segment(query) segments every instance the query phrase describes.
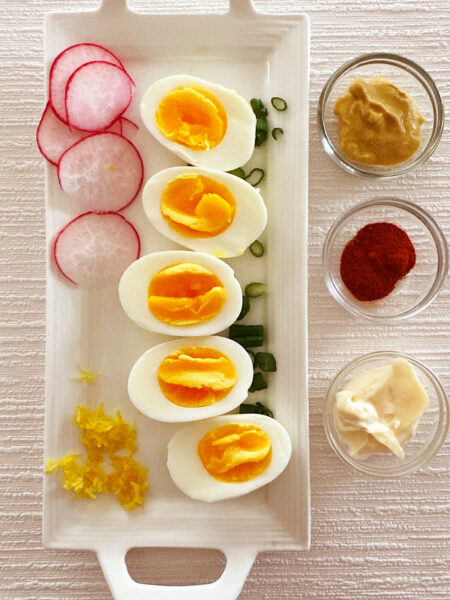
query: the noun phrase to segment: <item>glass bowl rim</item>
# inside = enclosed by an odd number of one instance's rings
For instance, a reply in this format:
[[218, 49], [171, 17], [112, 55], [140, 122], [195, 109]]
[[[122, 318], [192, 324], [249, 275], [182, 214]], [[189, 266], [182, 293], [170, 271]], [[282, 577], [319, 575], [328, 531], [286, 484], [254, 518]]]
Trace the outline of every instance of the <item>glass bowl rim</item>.
[[[449, 429], [449, 401], [446, 393], [439, 379], [431, 369], [411, 355], [396, 351], [378, 351], [360, 356], [352, 360], [339, 371], [332, 380], [325, 395], [323, 410], [323, 424], [328, 442], [336, 454], [344, 463], [360, 472], [370, 475], [376, 478], [389, 478], [405, 476], [419, 469], [432, 459], [442, 447]], [[334, 432], [335, 427], [334, 422], [333, 408], [338, 385], [354, 368], [372, 360], [383, 358], [402, 358], [408, 361], [428, 378], [435, 391], [439, 409], [439, 420], [433, 437], [423, 450], [411, 463], [387, 468], [373, 467], [361, 460], [355, 459], [345, 450], [345, 442], [340, 440], [338, 432]]]
[[[321, 141], [326, 153], [332, 160], [346, 171], [351, 174], [367, 178], [379, 178], [398, 177], [405, 174], [428, 159], [435, 150], [438, 145], [442, 135], [445, 118], [445, 111], [442, 99], [435, 82], [425, 69], [410, 59], [394, 53], [366, 53], [346, 62], [331, 75], [323, 87], [319, 100], [317, 112], [317, 122]], [[401, 163], [391, 172], [370, 172], [349, 159], [332, 143], [328, 134], [324, 116], [326, 103], [333, 88], [338, 79], [349, 70], [363, 65], [379, 63], [388, 64], [403, 69], [420, 82], [427, 94], [433, 109], [433, 126], [429, 141], [425, 147], [415, 160], [405, 167], [401, 167]]]
[[[445, 236], [441, 228], [434, 218], [423, 208], [409, 201], [392, 197], [381, 197], [367, 200], [352, 207], [335, 220], [328, 231], [323, 245], [322, 260], [325, 282], [329, 292], [336, 301], [353, 315], [373, 321], [382, 322], [397, 322], [416, 315], [430, 305], [440, 290], [446, 278], [448, 267], [448, 248]], [[419, 302], [410, 308], [396, 315], [386, 315], [368, 314], [361, 311], [343, 296], [335, 285], [330, 275], [328, 264], [329, 254], [334, 241], [340, 229], [353, 215], [373, 206], [385, 206], [398, 208], [407, 212], [420, 221], [428, 230], [435, 244], [437, 255], [437, 263], [436, 276], [426, 296]]]

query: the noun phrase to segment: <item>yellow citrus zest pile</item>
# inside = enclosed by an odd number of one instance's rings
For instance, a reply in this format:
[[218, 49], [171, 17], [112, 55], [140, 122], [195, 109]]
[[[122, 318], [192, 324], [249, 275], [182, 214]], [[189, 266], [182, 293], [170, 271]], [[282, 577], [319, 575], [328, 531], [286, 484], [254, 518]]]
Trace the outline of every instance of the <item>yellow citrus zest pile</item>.
[[82, 462], [79, 454], [68, 455], [58, 460], [50, 459], [46, 461], [46, 473], [54, 473], [59, 467], [63, 472], [63, 488], [84, 497], [95, 499], [98, 493], [114, 493], [121, 505], [130, 510], [143, 505], [148, 486], [147, 475], [148, 469], [132, 457], [137, 449], [135, 428], [126, 422], [118, 410], [116, 416], [107, 415], [101, 403], [97, 409], [91, 411], [83, 406], [78, 406], [73, 420], [81, 430], [81, 440], [87, 452], [86, 460]]

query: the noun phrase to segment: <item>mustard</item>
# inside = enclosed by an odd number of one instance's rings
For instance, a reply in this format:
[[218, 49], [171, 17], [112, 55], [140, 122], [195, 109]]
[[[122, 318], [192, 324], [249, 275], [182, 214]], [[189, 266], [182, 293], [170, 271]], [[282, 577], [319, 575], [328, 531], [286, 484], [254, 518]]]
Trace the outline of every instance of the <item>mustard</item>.
[[334, 112], [339, 118], [339, 134], [341, 149], [350, 159], [364, 164], [390, 166], [403, 162], [412, 156], [421, 145], [421, 127], [425, 120], [420, 112], [414, 99], [393, 84], [385, 77], [374, 77], [368, 82], [358, 76], [352, 83], [346, 93], [339, 97], [335, 105]]

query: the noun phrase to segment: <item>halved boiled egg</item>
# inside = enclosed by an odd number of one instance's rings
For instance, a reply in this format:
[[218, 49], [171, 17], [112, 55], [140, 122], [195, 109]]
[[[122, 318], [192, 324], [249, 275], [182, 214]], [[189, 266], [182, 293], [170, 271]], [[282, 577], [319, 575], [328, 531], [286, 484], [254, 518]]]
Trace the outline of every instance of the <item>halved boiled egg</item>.
[[289, 435], [281, 424], [270, 417], [254, 414], [226, 415], [188, 425], [173, 436], [168, 445], [168, 470], [176, 486], [184, 493], [194, 499], [210, 502], [241, 496], [267, 484], [279, 476], [288, 464], [292, 449]]
[[231, 267], [217, 258], [203, 253], [187, 251], [165, 251], [152, 253], [142, 257], [130, 265], [122, 275], [119, 285], [119, 298], [125, 312], [138, 325], [151, 331], [164, 334], [193, 336], [214, 334], [226, 328], [236, 320], [242, 307], [242, 291]]
[[149, 220], [158, 231], [170, 239], [193, 250], [201, 251], [223, 258], [241, 255], [250, 244], [259, 237], [267, 224], [267, 211], [263, 200], [258, 190], [242, 179], [233, 175], [219, 171], [193, 167], [175, 167], [160, 171], [148, 180], [143, 190], [143, 203], [145, 212]]
[[158, 421], [173, 422], [183, 422], [199, 420], [223, 414], [237, 407], [247, 396], [253, 377], [253, 365], [250, 356], [242, 346], [230, 339], [218, 336], [208, 336], [196, 338], [182, 338], [160, 344], [146, 351], [137, 361], [132, 368], [128, 380], [128, 392], [131, 400], [138, 410], [145, 415]]
[[226, 171], [242, 166], [250, 159], [254, 149], [256, 118], [248, 101], [233, 90], [190, 75], [174, 75], [156, 81], [146, 91], [141, 102], [140, 111], [144, 123], [152, 135], [162, 144], [179, 157], [191, 164]]

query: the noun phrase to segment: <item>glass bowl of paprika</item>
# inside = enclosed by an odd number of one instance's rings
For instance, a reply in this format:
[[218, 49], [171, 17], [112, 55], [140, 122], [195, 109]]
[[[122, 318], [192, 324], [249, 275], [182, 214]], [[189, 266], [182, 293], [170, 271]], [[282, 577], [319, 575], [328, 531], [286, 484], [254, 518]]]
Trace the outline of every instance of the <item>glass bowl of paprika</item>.
[[325, 282], [330, 293], [336, 301], [354, 315], [374, 321], [397, 321], [416, 315], [431, 303], [439, 291], [446, 277], [448, 266], [448, 252], [446, 239], [437, 222], [422, 208], [408, 201], [394, 198], [379, 198], [367, 201], [351, 208], [334, 223], [327, 234], [323, 249], [323, 262]]
[[444, 124], [444, 108], [440, 94], [431, 76], [419, 65], [407, 58], [391, 53], [373, 53], [360, 56], [345, 63], [329, 79], [322, 90], [318, 107], [318, 124], [319, 134], [325, 151], [332, 160], [347, 172], [366, 178], [396, 177], [405, 174], [428, 159], [439, 144]]

